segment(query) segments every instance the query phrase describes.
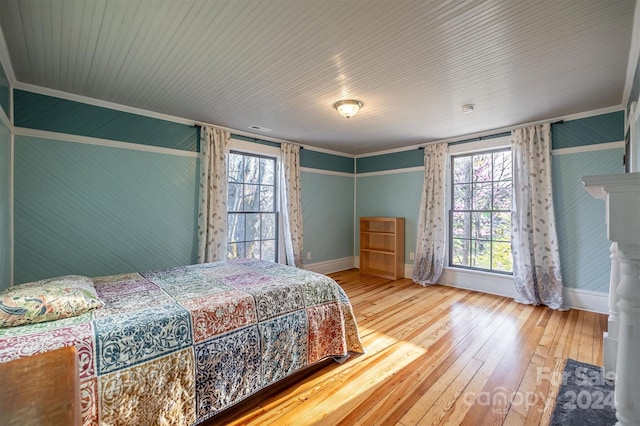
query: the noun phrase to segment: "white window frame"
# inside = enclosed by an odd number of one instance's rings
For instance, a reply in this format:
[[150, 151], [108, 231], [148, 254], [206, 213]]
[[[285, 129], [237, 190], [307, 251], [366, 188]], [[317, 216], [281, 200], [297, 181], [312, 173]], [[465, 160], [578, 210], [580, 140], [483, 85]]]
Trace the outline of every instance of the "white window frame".
[[445, 219], [447, 232], [446, 239], [445, 268], [445, 273], [459, 272], [463, 274], [473, 274], [486, 275], [505, 278], [512, 281], [512, 275], [504, 273], [452, 266], [450, 266], [450, 259], [449, 257], [451, 241], [450, 230], [451, 228], [449, 211], [451, 210], [452, 177], [453, 172], [451, 169], [452, 157], [457, 156], [484, 152], [508, 148], [511, 149], [511, 135], [454, 145], [448, 147], [446, 191], [446, 212]]
[[[276, 183], [276, 192], [277, 196], [276, 203], [276, 211], [281, 213], [281, 198], [280, 194], [281, 190], [281, 173], [280, 169], [282, 163], [281, 150], [277, 147], [236, 139], [232, 137], [230, 140], [230, 150], [248, 154], [252, 154], [271, 157], [276, 159], [276, 166], [274, 171]], [[285, 251], [282, 214], [278, 214], [278, 232], [277, 263], [286, 264], [286, 251]]]

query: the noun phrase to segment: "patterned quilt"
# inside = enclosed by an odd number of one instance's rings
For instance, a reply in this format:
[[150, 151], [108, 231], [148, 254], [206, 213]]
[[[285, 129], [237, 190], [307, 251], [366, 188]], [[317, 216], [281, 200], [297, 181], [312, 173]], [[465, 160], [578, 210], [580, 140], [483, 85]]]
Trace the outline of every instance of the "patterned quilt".
[[338, 358], [363, 351], [351, 305], [343, 290], [331, 278], [315, 273], [264, 261], [238, 260], [180, 267], [171, 269], [94, 278], [95, 287], [105, 304], [103, 308], [72, 318], [11, 328], [0, 329], [0, 363], [61, 347], [75, 345], [78, 351], [83, 423], [108, 425], [195, 424], [205, 420], [267, 386], [305, 367], [330, 357]]

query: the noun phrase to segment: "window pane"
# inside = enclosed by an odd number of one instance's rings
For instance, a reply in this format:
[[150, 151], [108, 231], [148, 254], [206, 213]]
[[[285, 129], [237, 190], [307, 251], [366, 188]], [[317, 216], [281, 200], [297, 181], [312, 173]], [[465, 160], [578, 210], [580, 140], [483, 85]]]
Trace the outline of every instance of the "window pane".
[[240, 242], [245, 241], [244, 220], [245, 222], [244, 214], [228, 214], [228, 242]]
[[466, 183], [471, 182], [471, 156], [467, 156], [461, 157], [454, 158], [454, 167], [453, 165], [454, 173], [454, 183]]
[[473, 155], [473, 182], [487, 182], [492, 180], [492, 154], [481, 154], [479, 155]]
[[453, 210], [471, 210], [471, 201], [472, 197], [471, 192], [471, 184], [458, 184], [454, 186], [454, 193]]
[[245, 162], [244, 167], [244, 182], [246, 183], [259, 184], [259, 176], [260, 172], [259, 165], [259, 158], [251, 156], [245, 156], [244, 161]]
[[261, 245], [260, 241], [253, 241], [251, 242], [247, 242], [246, 245], [246, 258], [253, 259], [260, 259], [260, 245]]
[[227, 202], [228, 220], [228, 239], [227, 254], [229, 259], [238, 258], [261, 258], [275, 261], [277, 257], [276, 238], [277, 234], [276, 191], [275, 186], [277, 181], [275, 176], [276, 158], [267, 158], [249, 154], [229, 153], [229, 174]]
[[493, 234], [492, 239], [496, 240], [509, 242], [511, 237], [511, 212], [499, 212], [492, 214], [493, 222]]
[[274, 263], [276, 259], [275, 256], [275, 240], [264, 240], [261, 244], [261, 257], [263, 260], [274, 261]]
[[472, 216], [472, 238], [476, 239], [480, 239], [489, 240], [491, 237], [491, 212], [475, 212], [471, 214]]
[[508, 182], [495, 182], [493, 189], [493, 208], [496, 210], [511, 210], [511, 200], [512, 186], [511, 182], [507, 181]]
[[493, 242], [492, 245], [492, 269], [505, 272], [513, 272], [513, 266], [511, 248], [511, 244], [503, 242]]
[[260, 210], [258, 211], [265, 212], [271, 212], [275, 211], [275, 207], [274, 186], [260, 186]]
[[451, 265], [510, 273], [512, 268], [511, 253], [511, 208], [513, 184], [512, 179], [512, 163], [511, 152], [508, 148], [494, 152], [490, 151], [452, 158], [453, 180], [451, 199], [452, 208], [450, 229]]
[[471, 213], [466, 212], [453, 212], [453, 220], [452, 227], [453, 237], [466, 238], [471, 238]]
[[229, 183], [228, 188], [228, 199], [227, 210], [234, 212], [242, 211], [243, 203], [243, 185], [241, 184]]
[[232, 244], [228, 244], [228, 253], [227, 258], [230, 259], [245, 258], [245, 250], [244, 252], [245, 244], [243, 243], [230, 243]]
[[472, 241], [472, 266], [478, 268], [486, 269], [490, 269], [491, 265], [491, 253], [490, 251], [491, 243], [487, 241]]
[[246, 241], [252, 241], [260, 239], [260, 214], [246, 214]]
[[482, 183], [480, 184], [473, 184], [473, 210], [489, 210], [491, 205], [492, 187], [492, 183]]
[[243, 172], [243, 156], [239, 154], [231, 153], [229, 155], [229, 170], [228, 175], [229, 182], [242, 182], [243, 175], [242, 170]]
[[270, 185], [274, 185], [275, 163], [275, 159], [271, 159], [261, 158], [260, 161], [261, 178], [260, 183]]
[[456, 265], [463, 266], [470, 266], [469, 261], [469, 254], [470, 242], [469, 240], [453, 239], [453, 244], [452, 263]]
[[258, 212], [260, 207], [259, 189], [259, 185], [255, 185], [245, 184], [244, 187], [244, 204], [243, 211], [248, 212]]
[[261, 239], [274, 239], [276, 234], [276, 216], [275, 212], [270, 214], [262, 214], [262, 222]]
[[499, 152], [493, 153], [493, 180], [495, 181], [506, 180], [511, 181], [512, 177], [511, 151], [503, 151]]

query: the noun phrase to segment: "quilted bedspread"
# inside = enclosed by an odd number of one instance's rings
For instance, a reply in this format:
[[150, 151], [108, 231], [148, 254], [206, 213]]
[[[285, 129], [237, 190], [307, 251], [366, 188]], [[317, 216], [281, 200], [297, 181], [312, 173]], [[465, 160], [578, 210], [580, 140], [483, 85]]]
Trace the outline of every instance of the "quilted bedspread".
[[237, 260], [179, 267], [171, 269], [94, 278], [95, 287], [105, 304], [103, 308], [72, 318], [11, 328], [0, 329], [0, 363], [61, 347], [75, 345], [78, 352], [83, 421], [85, 425], [99, 424], [110, 425], [192, 424], [201, 422], [263, 388], [305, 367], [330, 357], [344, 357], [350, 352], [363, 352], [351, 305], [343, 290], [327, 276], [264, 261]]

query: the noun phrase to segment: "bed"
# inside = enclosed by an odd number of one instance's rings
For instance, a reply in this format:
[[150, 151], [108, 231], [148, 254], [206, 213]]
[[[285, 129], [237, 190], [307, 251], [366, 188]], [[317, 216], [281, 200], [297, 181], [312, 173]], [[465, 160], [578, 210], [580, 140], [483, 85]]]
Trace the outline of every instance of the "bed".
[[351, 305], [346, 295], [337, 283], [324, 275], [265, 261], [234, 260], [137, 273], [93, 278], [95, 289], [104, 306], [74, 317], [0, 329], [0, 363], [67, 346], [77, 347], [83, 424], [198, 424], [264, 388], [300, 370], [329, 358], [342, 361], [352, 353], [363, 353]]

